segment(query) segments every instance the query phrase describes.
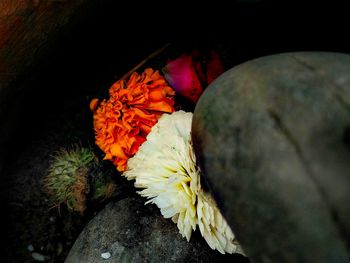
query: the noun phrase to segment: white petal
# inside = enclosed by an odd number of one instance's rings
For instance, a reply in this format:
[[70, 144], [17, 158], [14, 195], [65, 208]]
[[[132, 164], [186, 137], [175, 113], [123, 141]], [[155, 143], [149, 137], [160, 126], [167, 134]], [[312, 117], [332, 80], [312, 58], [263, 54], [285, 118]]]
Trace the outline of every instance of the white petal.
[[190, 239], [192, 230], [196, 229], [197, 218], [195, 205], [196, 205], [199, 172], [193, 158], [194, 155], [191, 143], [191, 133], [192, 113], [187, 113], [183, 111], [179, 111], [171, 114], [163, 114], [149, 134], [146, 141], [141, 146], [135, 156], [129, 159], [127, 169], [123, 175], [130, 180], [135, 180], [135, 187], [144, 188], [139, 194], [150, 199], [149, 201], [157, 205], [161, 210], [162, 215], [166, 218], [170, 218], [177, 223], [180, 233], [188, 240]]
[[196, 160], [191, 141], [191, 133], [192, 113], [187, 113], [183, 111], [179, 111], [171, 114], [163, 114], [151, 131], [148, 135], [146, 140], [141, 146], [135, 156], [128, 160], [127, 169], [123, 175], [129, 180], [135, 180], [135, 187], [144, 189], [138, 192], [140, 195], [149, 199], [147, 203], [154, 203], [160, 208], [162, 215], [166, 218], [170, 218], [176, 223], [180, 233], [184, 237], [189, 241], [193, 230], [195, 230], [197, 223], [203, 237], [211, 248], [217, 250], [221, 253], [243, 253], [235, 238], [233, 233], [218, 209], [215, 202], [208, 193], [203, 192], [200, 186], [200, 172], [196, 164]]
[[212, 249], [217, 249], [221, 254], [239, 252], [237, 248], [237, 241], [236, 241], [233, 233], [228, 225], [226, 221], [221, 214], [215, 202], [209, 194], [204, 192], [200, 189], [198, 196], [197, 214], [198, 218], [198, 223], [200, 231], [202, 235]]

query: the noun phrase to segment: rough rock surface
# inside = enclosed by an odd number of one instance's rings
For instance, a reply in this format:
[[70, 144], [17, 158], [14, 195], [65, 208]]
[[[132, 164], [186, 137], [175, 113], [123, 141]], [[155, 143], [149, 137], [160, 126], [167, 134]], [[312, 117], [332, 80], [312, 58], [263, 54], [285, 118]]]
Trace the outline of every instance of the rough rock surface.
[[196, 106], [193, 123], [193, 136], [195, 149], [206, 180], [224, 214], [245, 251], [252, 262], [350, 262], [350, 87], [350, 56], [345, 54], [318, 52], [298, 52], [281, 54], [264, 57], [247, 62], [233, 68], [222, 75], [208, 88]]
[[[109, 262], [221, 262], [226, 259], [232, 262], [249, 262], [247, 258], [237, 254], [229, 255], [230, 254], [222, 255], [216, 251], [211, 250], [204, 240], [197, 232], [191, 238], [189, 243], [179, 234], [176, 225], [169, 220], [162, 217], [157, 207], [153, 205], [144, 205], [145, 199], [138, 197], [129, 197], [119, 201], [110, 203], [87, 225], [74, 244], [65, 262], [68, 263], [77, 263], [82, 262], [86, 263]], [[103, 258], [109, 256], [108, 260]]]
[[35, 71], [38, 66], [45, 58], [54, 45], [55, 41], [61, 37], [63, 32], [68, 30], [72, 24], [82, 21], [85, 16], [84, 12], [92, 11], [95, 7], [93, 1], [80, 0], [74, 1], [44, 1], [2, 0], [0, 3], [0, 118], [1, 122], [0, 131], [0, 163], [1, 161], [1, 150], [10, 138], [14, 128], [16, 118], [21, 118], [18, 116], [20, 105], [26, 97], [24, 93], [28, 87], [27, 83]]

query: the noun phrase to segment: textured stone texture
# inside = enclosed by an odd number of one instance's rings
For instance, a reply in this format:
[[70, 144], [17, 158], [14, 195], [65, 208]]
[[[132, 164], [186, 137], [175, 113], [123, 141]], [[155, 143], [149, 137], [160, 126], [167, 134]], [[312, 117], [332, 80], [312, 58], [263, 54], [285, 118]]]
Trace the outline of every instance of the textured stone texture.
[[[119, 201], [110, 203], [87, 225], [74, 244], [65, 262], [72, 263], [123, 262], [219, 262], [227, 260], [231, 262], [249, 262], [247, 258], [237, 254], [231, 255], [221, 255], [219, 252], [211, 250], [204, 240], [198, 233], [192, 236], [189, 244], [179, 233], [175, 223], [162, 217], [157, 207], [153, 205], [144, 205], [145, 199], [138, 197], [131, 197]], [[101, 253], [111, 253], [111, 257], [107, 260], [102, 258]]]
[[253, 262], [350, 262], [350, 99], [350, 56], [345, 54], [316, 52], [299, 52], [273, 55], [246, 62], [226, 72], [208, 87], [195, 109], [193, 124], [193, 136], [195, 149], [206, 180], [224, 214], [247, 254]]
[[26, 98], [26, 93], [30, 87], [28, 83], [34, 73], [40, 70], [40, 66], [45, 68], [44, 62], [47, 56], [55, 47], [56, 41], [60, 39], [70, 29], [76, 24], [84, 20], [85, 17], [95, 9], [98, 1], [78, 0], [74, 1], [64, 0], [54, 0], [50, 1], [34, 0], [0, 0], [0, 124], [0, 176], [2, 168], [6, 145], [11, 138], [18, 121], [21, 105]]

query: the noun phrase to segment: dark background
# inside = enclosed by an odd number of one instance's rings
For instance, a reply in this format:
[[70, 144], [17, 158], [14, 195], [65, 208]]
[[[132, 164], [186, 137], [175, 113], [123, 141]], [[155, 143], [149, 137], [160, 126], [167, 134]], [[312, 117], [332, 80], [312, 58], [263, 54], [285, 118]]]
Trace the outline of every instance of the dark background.
[[[11, 233], [16, 232], [16, 219], [10, 216], [13, 212], [9, 204], [13, 192], [7, 192], [17, 181], [11, 175], [21, 153], [33, 147], [33, 143], [41, 139], [46, 133], [56, 129], [59, 134], [59, 126], [71, 122], [75, 112], [88, 117], [76, 118], [80, 130], [92, 130], [92, 125], [87, 104], [94, 97], [103, 97], [110, 85], [143, 59], [157, 49], [170, 42], [175, 50], [203, 49], [220, 46], [226, 50], [226, 62], [233, 66], [253, 58], [276, 53], [294, 51], [332, 51], [349, 53], [350, 49], [348, 37], [349, 15], [344, 14], [346, 9], [334, 3], [311, 3], [307, 5], [301, 1], [220, 1], [182, 3], [177, 1], [158, 3], [150, 1], [137, 2], [103, 1], [79, 16], [74, 22], [64, 28], [55, 42], [51, 44], [44, 57], [38, 57], [38, 61], [28, 69], [18, 83], [24, 87], [17, 101], [18, 109], [11, 127], [11, 136], [1, 150], [5, 153], [3, 168], [1, 172], [2, 232], [2, 250], [16, 255], [16, 240]], [[79, 136], [65, 133], [60, 136], [72, 141]], [[36, 187], [23, 189], [36, 191]], [[6, 258], [4, 262], [17, 262]], [[18, 193], [24, 196], [27, 193]]]

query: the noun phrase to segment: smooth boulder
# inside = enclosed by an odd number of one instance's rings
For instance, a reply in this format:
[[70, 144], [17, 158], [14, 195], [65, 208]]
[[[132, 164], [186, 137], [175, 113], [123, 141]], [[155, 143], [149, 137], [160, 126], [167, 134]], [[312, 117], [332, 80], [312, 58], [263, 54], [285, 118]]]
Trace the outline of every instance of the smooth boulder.
[[192, 236], [189, 243], [179, 233], [177, 227], [170, 219], [164, 219], [155, 205], [144, 205], [146, 199], [139, 197], [129, 197], [121, 200], [110, 202], [84, 229], [73, 246], [65, 262], [66, 263], [130, 262], [220, 262], [227, 261], [238, 263], [249, 263], [248, 259], [238, 254], [229, 255], [229, 254], [222, 255], [218, 252], [210, 249], [198, 232]]
[[203, 175], [203, 179], [209, 187], [247, 255], [254, 262], [350, 262], [350, 55], [337, 53], [319, 52], [297, 52], [272, 55], [248, 61], [227, 71], [210, 85], [199, 100], [194, 112], [192, 137], [196, 153]]

